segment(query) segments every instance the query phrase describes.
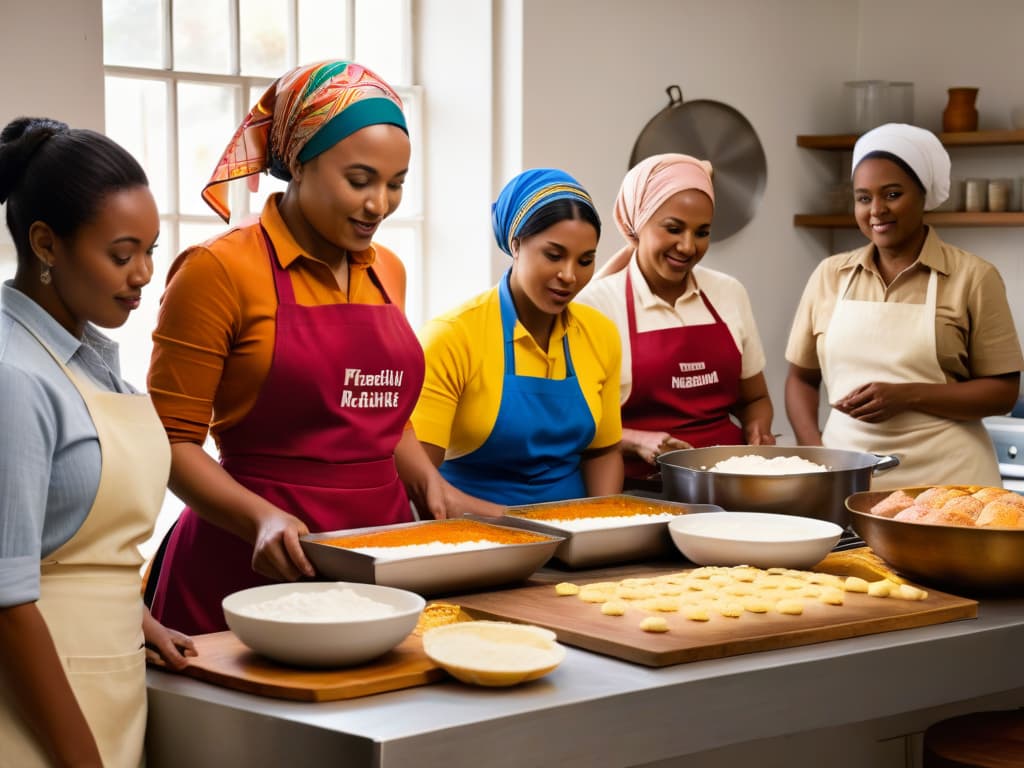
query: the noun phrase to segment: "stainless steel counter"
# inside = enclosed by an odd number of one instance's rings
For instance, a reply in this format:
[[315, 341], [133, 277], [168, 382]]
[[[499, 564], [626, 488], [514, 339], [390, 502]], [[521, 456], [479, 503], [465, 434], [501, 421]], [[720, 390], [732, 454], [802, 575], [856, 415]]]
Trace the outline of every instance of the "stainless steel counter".
[[604, 767], [638, 765], [749, 742], [900, 716], [1019, 689], [1024, 696], [1024, 600], [983, 601], [977, 619], [657, 669], [639, 666], [571, 648], [562, 666], [541, 680], [512, 689], [483, 689], [448, 682], [336, 703], [293, 703], [239, 693], [160, 671], [149, 671], [149, 768], [219, 766], [364, 766], [438, 768]]

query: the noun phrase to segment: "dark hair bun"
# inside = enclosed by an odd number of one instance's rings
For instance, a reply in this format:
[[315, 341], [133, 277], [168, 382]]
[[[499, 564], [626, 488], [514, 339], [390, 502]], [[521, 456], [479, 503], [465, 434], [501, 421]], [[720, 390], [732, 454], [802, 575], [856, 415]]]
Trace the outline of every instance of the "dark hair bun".
[[0, 133], [0, 203], [5, 203], [12, 191], [19, 181], [37, 149], [52, 136], [68, 133], [70, 129], [66, 123], [48, 118], [19, 117], [8, 123]]

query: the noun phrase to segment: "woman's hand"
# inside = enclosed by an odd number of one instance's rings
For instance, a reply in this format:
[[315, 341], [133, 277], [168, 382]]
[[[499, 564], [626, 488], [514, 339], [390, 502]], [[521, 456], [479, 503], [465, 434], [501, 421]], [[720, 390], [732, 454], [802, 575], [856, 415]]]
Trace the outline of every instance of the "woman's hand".
[[771, 446], [776, 444], [776, 436], [769, 431], [764, 431], [759, 423], [752, 423], [745, 431], [745, 438], [748, 445], [755, 446]]
[[298, 518], [275, 507], [271, 507], [261, 515], [254, 544], [252, 567], [257, 573], [278, 581], [295, 581], [303, 576], [312, 578], [315, 574], [315, 570], [303, 552], [298, 538], [309, 533], [307, 525]]
[[669, 451], [693, 448], [690, 444], [676, 438], [665, 432], [655, 432], [623, 428], [623, 432], [621, 445], [624, 452], [636, 455], [652, 466], [656, 466], [656, 456]]
[[146, 656], [148, 660], [156, 662], [162, 661], [172, 669], [179, 671], [188, 665], [188, 657], [196, 657], [197, 653], [192, 638], [182, 633], [164, 626], [153, 617], [148, 608], [144, 611], [143, 622], [143, 630], [146, 648]]
[[831, 405], [837, 410], [855, 419], [870, 423], [884, 422], [907, 410], [908, 404], [906, 396], [909, 391], [909, 385], [895, 383], [871, 382], [855, 389]]

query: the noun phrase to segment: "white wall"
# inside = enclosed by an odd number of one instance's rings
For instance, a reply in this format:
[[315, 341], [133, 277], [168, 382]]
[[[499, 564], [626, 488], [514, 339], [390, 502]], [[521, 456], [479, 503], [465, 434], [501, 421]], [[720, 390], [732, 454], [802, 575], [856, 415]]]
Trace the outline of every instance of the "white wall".
[[[0, 72], [4, 73], [0, 93], [0, 128], [16, 117], [24, 115], [54, 117], [76, 127], [102, 130], [104, 126], [102, 51], [102, 0], [33, 0], [27, 3], [16, 0], [0, 0]], [[13, 273], [14, 251], [5, 225], [0, 227], [0, 278]]]

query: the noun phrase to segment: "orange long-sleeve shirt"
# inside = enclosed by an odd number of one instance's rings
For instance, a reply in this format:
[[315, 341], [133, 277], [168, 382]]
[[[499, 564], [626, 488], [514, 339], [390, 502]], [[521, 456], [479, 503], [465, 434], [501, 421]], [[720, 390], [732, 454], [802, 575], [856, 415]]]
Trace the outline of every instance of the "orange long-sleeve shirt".
[[[277, 300], [268, 254], [258, 224], [255, 220], [181, 253], [170, 268], [154, 334], [154, 346], [147, 386], [171, 442], [203, 442], [210, 431], [217, 441], [222, 432], [237, 424], [252, 409], [270, 369], [274, 349]], [[341, 292], [330, 266], [303, 251], [287, 228], [277, 209], [279, 194], [269, 198], [259, 218], [274, 245], [279, 264], [289, 272], [297, 304], [309, 306], [343, 303], [384, 304], [386, 299], [366, 273], [371, 264], [393, 303], [404, 309], [405, 269], [394, 254], [377, 244], [364, 252], [349, 254], [349, 293]]]

